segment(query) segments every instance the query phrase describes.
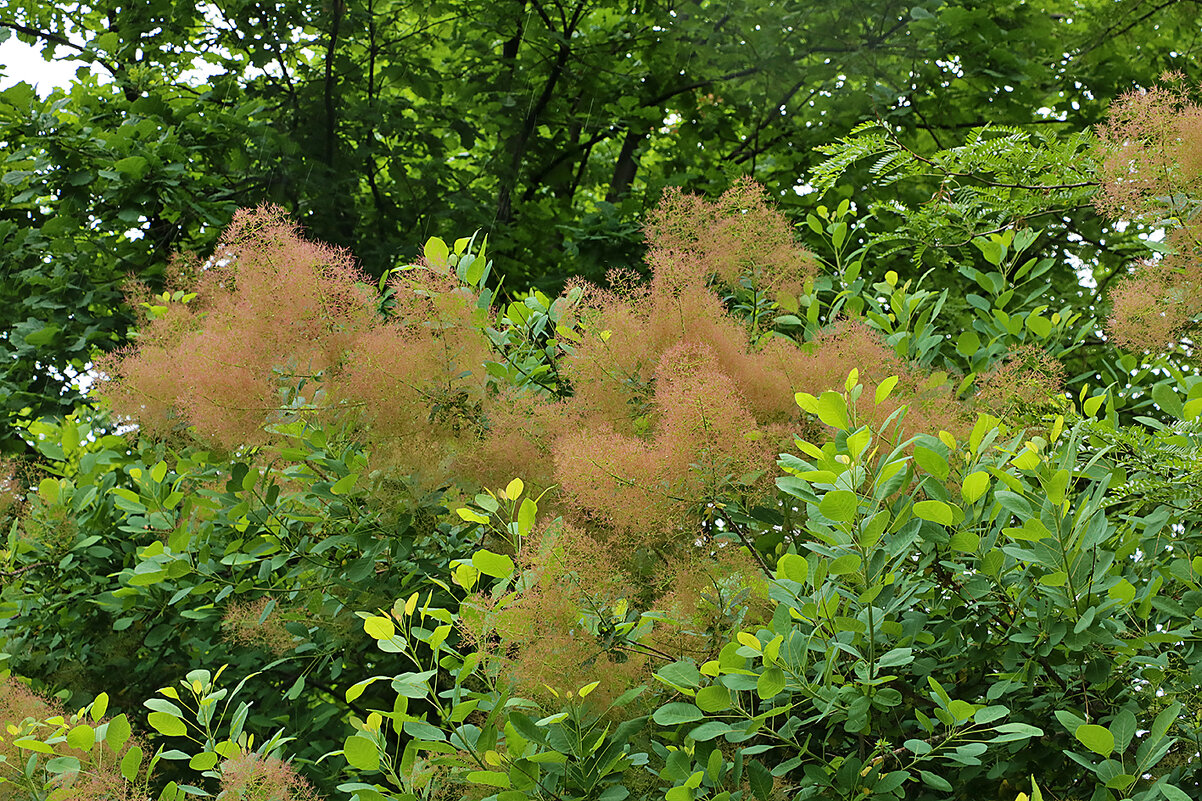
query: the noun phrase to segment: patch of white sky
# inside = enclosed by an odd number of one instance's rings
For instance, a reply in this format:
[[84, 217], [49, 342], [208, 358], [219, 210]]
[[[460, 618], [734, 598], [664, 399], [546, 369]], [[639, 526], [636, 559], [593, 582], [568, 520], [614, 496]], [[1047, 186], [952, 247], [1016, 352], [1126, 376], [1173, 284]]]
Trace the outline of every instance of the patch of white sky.
[[[80, 70], [93, 73], [102, 84], [112, 79], [104, 68], [73, 58], [79, 51], [74, 47], [45, 43], [29, 44], [12, 35], [0, 44], [0, 91], [21, 82], [30, 84], [41, 98], [45, 98], [56, 89], [64, 89], [81, 77]], [[190, 69], [180, 74], [180, 82], [194, 86], [202, 84], [209, 78], [225, 71], [221, 65], [210, 63], [198, 52]], [[228, 29], [230, 24], [222, 17], [219, 7], [207, 2], [200, 7], [208, 24], [213, 30]], [[248, 67], [245, 74], [250, 77], [256, 74], [278, 74], [278, 65], [269, 65], [263, 69]], [[81, 48], [87, 40], [76, 32], [67, 31], [65, 37]], [[220, 47], [210, 49], [209, 53], [219, 56], [228, 56], [229, 52]], [[293, 44], [301, 41], [301, 31], [293, 31], [292, 37]], [[47, 50], [52, 59], [45, 58]]]
[[[46, 97], [55, 89], [64, 88], [77, 79], [77, 72], [82, 69], [90, 71], [91, 67], [83, 62], [66, 58], [46, 61], [40, 48], [21, 41], [11, 35], [6, 41], [0, 43], [0, 89], [5, 89], [22, 82], [30, 84], [40, 97]], [[65, 54], [68, 49], [60, 46], [56, 51]]]

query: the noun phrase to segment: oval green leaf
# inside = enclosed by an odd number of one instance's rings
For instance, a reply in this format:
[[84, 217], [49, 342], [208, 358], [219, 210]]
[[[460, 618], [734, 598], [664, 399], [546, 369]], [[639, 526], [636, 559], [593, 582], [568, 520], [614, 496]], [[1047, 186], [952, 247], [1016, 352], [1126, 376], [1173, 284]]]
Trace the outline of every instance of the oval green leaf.
[[697, 691], [695, 700], [697, 705], [702, 711], [711, 713], [725, 710], [731, 706], [731, 698], [729, 689], [721, 685], [711, 685]]
[[95, 732], [93, 728], [86, 724], [79, 724], [70, 730], [67, 736], [67, 743], [72, 748], [81, 751], [90, 751], [95, 741]]
[[1076, 739], [1092, 751], [1104, 757], [1109, 757], [1114, 749], [1114, 738], [1111, 732], [1105, 727], [1094, 724], [1083, 724], [1077, 728], [1074, 734]]
[[507, 555], [494, 553], [487, 550], [481, 550], [472, 555], [472, 565], [483, 574], [496, 578], [504, 578], [512, 574], [515, 568], [513, 560]]
[[780, 668], [772, 667], [766, 670], [759, 676], [756, 686], [757, 695], [762, 699], [766, 700], [774, 697], [784, 690], [786, 684], [786, 680], [783, 672]]
[[212, 769], [217, 763], [219, 759], [219, 755], [211, 750], [194, 755], [189, 762], [189, 767], [194, 770], [204, 771]]
[[830, 564], [828, 569], [828, 573], [835, 576], [853, 573], [859, 570], [861, 563], [861, 557], [856, 554], [847, 554], [833, 560]]
[[187, 728], [183, 721], [176, 717], [167, 713], [155, 711], [148, 714], [148, 721], [152, 727], [165, 736], [182, 736], [186, 734]]
[[378, 749], [374, 742], [358, 735], [350, 735], [344, 743], [343, 754], [350, 766], [356, 769], [366, 771], [376, 771], [379, 767], [379, 754]]
[[703, 713], [695, 704], [680, 702], [671, 702], [657, 709], [652, 718], [657, 724], [666, 726], [697, 721], [704, 717]]
[[976, 471], [967, 476], [962, 483], [961, 492], [962, 496], [968, 503], [972, 503], [979, 499], [989, 488], [991, 481], [988, 473], [981, 471]]
[[143, 757], [143, 750], [137, 745], [131, 747], [121, 760], [120, 767], [120, 773], [126, 780], [132, 783], [136, 782]]
[[858, 505], [858, 499], [855, 493], [849, 490], [834, 490], [826, 494], [819, 504], [819, 511], [824, 517], [836, 522], [847, 522], [854, 518]]
[[914, 514], [920, 519], [948, 526], [952, 525], [954, 518], [951, 508], [946, 503], [935, 500], [926, 500], [914, 503]]
[[392, 621], [388, 618], [380, 616], [373, 616], [364, 620], [363, 626], [366, 633], [370, 636], [377, 640], [390, 640], [395, 634], [395, 627]]
[[784, 554], [777, 563], [777, 578], [782, 578], [804, 584], [808, 576], [808, 562], [802, 557], [796, 554]]
[[105, 739], [110, 748], [115, 752], [119, 752], [128, 740], [131, 734], [131, 727], [125, 714], [122, 714], [108, 722]]

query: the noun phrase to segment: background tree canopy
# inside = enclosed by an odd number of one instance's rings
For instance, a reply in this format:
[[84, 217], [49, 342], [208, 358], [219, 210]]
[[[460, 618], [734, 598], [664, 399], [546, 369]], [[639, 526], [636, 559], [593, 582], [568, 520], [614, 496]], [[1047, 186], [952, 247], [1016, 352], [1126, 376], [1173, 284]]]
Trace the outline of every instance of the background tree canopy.
[[[805, 192], [820, 156], [813, 151], [870, 119], [892, 124], [905, 144], [920, 154], [955, 145], [976, 125], [1003, 124], [1054, 135], [1091, 127], [1118, 92], [1150, 84], [1164, 69], [1193, 69], [1198, 6], [1191, 2], [759, 2], [547, 2], [543, 0], [411, 3], [391, 0], [182, 4], [160, 0], [65, 5], [11, 0], [0, 13], [0, 31], [44, 48], [44, 56], [83, 60], [91, 72], [43, 100], [21, 83], [0, 95], [0, 140], [9, 152], [0, 189], [0, 244], [5, 272], [0, 307], [9, 326], [0, 399], [9, 414], [66, 411], [77, 400], [60, 377], [82, 368], [94, 346], [108, 349], [123, 343], [130, 320], [118, 303], [121, 282], [131, 274], [157, 286], [169, 253], [210, 247], [236, 208], [268, 201], [281, 205], [324, 241], [352, 248], [372, 276], [414, 256], [417, 241], [478, 229], [489, 234], [498, 273], [513, 287], [554, 289], [572, 274], [600, 278], [609, 267], [630, 264], [641, 250], [640, 219], [667, 185], [718, 193], [740, 174], [760, 180], [795, 220], [817, 200]], [[1123, 238], [1072, 207], [1042, 220], [1039, 252], [1059, 256], [1051, 277], [1060, 295], [1082, 307], [1095, 305], [1062, 255], [1072, 251], [1101, 284], [1123, 261]], [[875, 191], [871, 199], [916, 205], [938, 193], [941, 181], [928, 178]], [[844, 197], [865, 184], [867, 164], [861, 164], [839, 184]], [[886, 265], [911, 275], [908, 249]], [[882, 215], [872, 224], [890, 229], [898, 220]]]

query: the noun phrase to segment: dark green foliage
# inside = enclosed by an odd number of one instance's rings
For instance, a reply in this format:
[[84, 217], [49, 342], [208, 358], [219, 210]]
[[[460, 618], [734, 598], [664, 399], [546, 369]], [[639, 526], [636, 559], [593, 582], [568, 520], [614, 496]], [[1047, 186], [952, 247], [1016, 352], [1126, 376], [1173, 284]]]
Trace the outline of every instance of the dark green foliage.
[[[638, 260], [640, 217], [670, 184], [717, 194], [740, 174], [757, 178], [798, 218], [818, 200], [794, 193], [821, 157], [811, 151], [869, 120], [889, 125], [909, 150], [928, 158], [963, 141], [964, 132], [983, 125], [1010, 126], [1026, 137], [1078, 132], [1099, 121], [1111, 98], [1134, 85], [1148, 86], [1165, 69], [1191, 70], [1195, 7], [1179, 0], [1144, 9], [1113, 3], [1022, 2], [812, 3], [639, 4], [629, 8], [594, 2], [444, 0], [416, 5], [390, 0], [265, 3], [232, 0], [202, 5], [153, 0], [93, 3], [75, 11], [41, 0], [14, 0], [0, 14], [0, 33], [45, 48], [44, 55], [83, 60], [93, 74], [42, 101], [25, 84], [9, 88], [0, 101], [0, 137], [8, 156], [0, 192], [0, 327], [8, 331], [0, 402], [8, 415], [64, 414], [80, 399], [76, 391], [61, 389], [92, 354], [124, 343], [129, 319], [117, 309], [120, 286], [130, 273], [157, 289], [172, 250], [206, 249], [237, 207], [280, 204], [324, 241], [352, 248], [374, 276], [412, 257], [427, 236], [480, 229], [490, 234], [499, 271], [516, 288], [554, 289], [574, 273], [596, 278]], [[1056, 299], [1079, 309], [1096, 303], [1059, 264], [1065, 249], [1091, 264], [1100, 284], [1126, 260], [1121, 243], [1089, 217], [1071, 213], [1048, 227], [1032, 255], [1058, 259], [1052, 277]], [[924, 208], [943, 180], [937, 174], [877, 196], [910, 209]], [[910, 278], [907, 252], [882, 263]], [[966, 225], [976, 234], [989, 217], [978, 204]], [[844, 182], [862, 189], [871, 176], [858, 168]]]

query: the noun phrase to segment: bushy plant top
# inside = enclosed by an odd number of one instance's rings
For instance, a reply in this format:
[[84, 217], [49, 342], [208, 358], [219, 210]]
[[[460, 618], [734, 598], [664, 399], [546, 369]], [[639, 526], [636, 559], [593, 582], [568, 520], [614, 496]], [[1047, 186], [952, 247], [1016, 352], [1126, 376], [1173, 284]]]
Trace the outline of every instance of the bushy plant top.
[[[670, 191], [649, 223], [648, 281], [616, 271], [603, 286], [573, 283], [558, 297], [509, 293], [492, 278], [485, 241], [426, 242], [423, 259], [370, 284], [346, 253], [310, 241], [276, 208], [242, 212], [212, 255], [178, 259], [170, 291], [129, 290], [143, 317], [137, 342], [100, 364], [109, 413], [31, 422], [23, 431], [42, 462], [3, 467], [0, 512], [10, 524], [1, 562], [0, 635], [7, 674], [0, 689], [0, 791], [38, 800], [64, 797], [272, 799], [485, 799], [729, 801], [991, 798], [1187, 799], [1198, 793], [1201, 664], [1195, 630], [1202, 594], [1197, 486], [1202, 486], [1202, 384], [1179, 356], [1113, 351], [1088, 375], [1065, 371], [1100, 323], [1051, 309], [1031, 231], [1012, 227], [971, 239], [981, 261], [960, 268], [985, 294], [933, 291], [890, 271], [870, 281], [871, 249], [848, 201], [806, 218], [822, 247], [805, 251], [753, 182], [740, 181], [715, 201]], [[16, 676], [82, 704], [74, 716], [39, 699]], [[1031, 143], [1015, 139], [992, 155], [1026, 159]], [[851, 156], [891, 143], [887, 133], [859, 131], [868, 141]], [[132, 728], [161, 736], [157, 749], [132, 744]], [[1089, 387], [1097, 375], [1123, 376], [1107, 390]], [[1170, 94], [1166, 114], [1187, 114], [1185, 102]]]

